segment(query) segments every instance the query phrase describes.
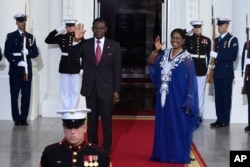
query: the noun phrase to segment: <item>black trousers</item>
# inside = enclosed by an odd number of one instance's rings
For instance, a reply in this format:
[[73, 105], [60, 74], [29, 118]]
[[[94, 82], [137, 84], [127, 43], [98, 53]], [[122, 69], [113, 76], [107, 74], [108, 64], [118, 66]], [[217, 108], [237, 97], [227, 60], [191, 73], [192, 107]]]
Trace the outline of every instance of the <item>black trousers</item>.
[[102, 135], [103, 141], [101, 146], [109, 153], [110, 153], [112, 144], [112, 120], [113, 104], [113, 100], [112, 98], [108, 99], [101, 99], [97, 97], [97, 94], [94, 90], [93, 92], [90, 96], [86, 97], [86, 100], [87, 108], [91, 109], [91, 113], [88, 113], [87, 120], [87, 124], [88, 128], [87, 132], [88, 136], [88, 141], [93, 143], [98, 144], [98, 129], [99, 117], [101, 118], [102, 128], [103, 134]]

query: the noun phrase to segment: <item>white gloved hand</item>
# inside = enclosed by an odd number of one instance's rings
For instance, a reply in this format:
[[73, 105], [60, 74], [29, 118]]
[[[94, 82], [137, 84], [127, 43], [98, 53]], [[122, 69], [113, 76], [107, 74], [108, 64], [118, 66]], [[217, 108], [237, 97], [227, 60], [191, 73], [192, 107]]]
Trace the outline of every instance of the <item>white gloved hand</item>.
[[58, 32], [61, 32], [66, 30], [65, 26], [63, 26], [56, 28], [57, 33]]
[[192, 32], [193, 28], [194, 27], [189, 27], [184, 30], [186, 30], [186, 34], [188, 34]]
[[28, 49], [24, 48], [21, 52], [24, 53], [22, 54], [27, 56], [29, 52], [28, 53]]
[[212, 57], [216, 59], [217, 57], [217, 55], [218, 53], [214, 51], [210, 51], [210, 57]]
[[245, 60], [245, 64], [248, 65], [250, 64], [250, 58], [246, 58]]
[[215, 67], [215, 65], [210, 65], [209, 63], [208, 68], [209, 69], [214, 69]]
[[81, 69], [80, 70], [79, 74], [82, 75], [84, 71], [85, 70]]
[[20, 61], [18, 64], [19, 67], [27, 67], [27, 63], [24, 61]]

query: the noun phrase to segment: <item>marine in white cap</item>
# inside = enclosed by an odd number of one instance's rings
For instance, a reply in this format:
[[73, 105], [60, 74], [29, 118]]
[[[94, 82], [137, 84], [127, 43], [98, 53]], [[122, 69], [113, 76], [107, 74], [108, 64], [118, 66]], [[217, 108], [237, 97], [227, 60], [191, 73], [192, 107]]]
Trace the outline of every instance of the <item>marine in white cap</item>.
[[57, 112], [57, 113], [62, 115], [63, 126], [69, 129], [76, 128], [78, 128], [84, 124], [87, 116], [87, 113], [90, 112], [90, 109], [74, 109], [70, 110], [62, 110]]
[[192, 30], [193, 34], [191, 36], [187, 35], [186, 38], [185, 42], [185, 46], [187, 50], [192, 56], [194, 62], [198, 86], [199, 103], [200, 117], [200, 121], [202, 121], [204, 106], [203, 108], [204, 103], [205, 91], [207, 70], [208, 65], [210, 57], [211, 43], [211, 42], [210, 38], [206, 37], [207, 36], [202, 35], [202, 31], [203, 21], [199, 20], [192, 20], [191, 22], [190, 20], [190, 24], [193, 28]]
[[232, 98], [231, 100], [232, 94], [232, 86], [234, 78], [234, 62], [237, 58], [238, 52], [238, 39], [232, 35], [228, 31], [229, 23], [232, 20], [222, 17], [216, 17], [217, 22], [219, 37], [215, 38], [215, 50], [210, 52], [210, 57], [215, 58], [215, 65], [213, 73], [213, 78], [215, 95], [215, 99], [216, 117], [217, 115], [216, 121], [210, 124], [211, 127], [214, 128], [228, 127], [230, 123], [230, 117]]
[[84, 136], [87, 130], [87, 126], [85, 122], [88, 112], [90, 112], [90, 109], [73, 109], [69, 110], [63, 110], [56, 112], [62, 115], [63, 126], [64, 138], [60, 142], [47, 146], [43, 152], [40, 163], [40, 167], [54, 167], [58, 165], [68, 167], [68, 166], [81, 167], [85, 166], [100, 167], [110, 167], [110, 157], [108, 153], [101, 147], [92, 143], [89, 143], [86, 141]]
[[[61, 57], [59, 65], [60, 81], [60, 92], [63, 106], [61, 107], [66, 110], [77, 108], [78, 104], [80, 83], [80, 76], [83, 72], [81, 61], [81, 56], [80, 58], [78, 54], [74, 54], [70, 53], [70, 52], [73, 42], [75, 35], [74, 30], [75, 32], [75, 24], [77, 23], [77, 19], [68, 18], [63, 20], [64, 21], [64, 25], [51, 31], [48, 35], [45, 40], [45, 43], [50, 44], [57, 44], [61, 50]], [[82, 42], [84, 41], [82, 37]]]

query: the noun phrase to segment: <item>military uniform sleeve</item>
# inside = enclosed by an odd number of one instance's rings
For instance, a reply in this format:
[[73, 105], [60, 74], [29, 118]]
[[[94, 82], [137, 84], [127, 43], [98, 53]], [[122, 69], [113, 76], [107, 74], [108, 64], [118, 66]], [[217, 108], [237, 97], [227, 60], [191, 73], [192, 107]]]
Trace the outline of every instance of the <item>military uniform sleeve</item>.
[[14, 40], [11, 34], [7, 34], [7, 35], [5, 43], [4, 54], [9, 63], [13, 65], [13, 66], [17, 66], [18, 62], [21, 61], [21, 57], [19, 56], [13, 56], [13, 50], [15, 43], [14, 45]]
[[51, 31], [48, 35], [45, 40], [45, 43], [50, 44], [58, 44], [59, 42], [57, 37], [56, 36], [57, 32], [58, 31], [55, 30]]

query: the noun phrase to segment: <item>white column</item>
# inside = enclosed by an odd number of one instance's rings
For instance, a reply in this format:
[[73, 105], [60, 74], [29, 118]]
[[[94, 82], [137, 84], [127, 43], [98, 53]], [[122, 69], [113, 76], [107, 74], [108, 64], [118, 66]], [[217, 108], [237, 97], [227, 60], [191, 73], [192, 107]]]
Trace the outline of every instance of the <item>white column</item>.
[[[25, 13], [25, 2], [26, 4], [26, 13], [28, 16], [28, 18], [26, 26], [26, 30], [29, 32], [34, 33], [32, 32], [31, 32], [29, 27], [31, 22], [29, 17], [30, 15], [30, 7], [32, 2], [31, 2], [27, 0], [20, 1], [10, 0], [3, 3], [1, 0], [1, 16], [2, 16], [1, 20], [5, 19], [8, 20], [6, 24], [2, 25], [2, 29], [0, 35], [1, 39], [1, 44], [2, 54], [4, 50], [4, 43], [7, 33], [14, 31], [17, 29], [14, 18], [12, 17], [17, 13]], [[1, 85], [0, 88], [0, 96], [1, 115], [0, 119], [3, 120], [12, 120], [11, 111], [11, 105], [9, 81], [9, 77], [8, 73], [9, 69], [9, 65], [8, 61], [4, 57], [0, 64], [0, 81]], [[29, 114], [28, 119], [33, 120], [38, 117], [39, 105], [39, 77], [36, 63], [33, 63], [33, 72], [32, 89], [31, 93], [30, 110]], [[17, 7], [18, 5], [19, 7], [17, 8], [9, 8], [15, 3]], [[20, 105], [20, 101], [19, 99], [19, 103]]]
[[[204, 1], [199, 1], [199, 19], [203, 21], [204, 23], [204, 24], [202, 28], [202, 34], [208, 37], [212, 40], [211, 38], [212, 36], [212, 7], [213, 5], [214, 18], [217, 17], [215, 9], [217, 5], [213, 4], [211, 0], [202, 0]], [[215, 105], [215, 101], [213, 91], [214, 90], [213, 83], [209, 84], [207, 82], [205, 92], [204, 107], [203, 118], [206, 119], [216, 119]], [[217, 35], [217, 26], [215, 29]]]
[[[44, 69], [47, 75], [46, 79], [45, 76], [41, 80], [41, 84], [43, 84], [47, 85], [47, 88], [46, 93], [41, 102], [41, 112], [40, 114], [44, 117], [57, 117], [56, 111], [62, 109], [62, 104], [60, 94], [60, 84], [59, 71], [58, 73], [61, 52], [58, 46], [59, 45], [47, 45], [47, 53], [44, 51], [44, 62], [46, 62], [47, 67], [46, 68], [48, 69]], [[62, 26], [63, 24], [63, 7], [62, 9], [63, 4], [61, 0], [54, 0], [49, 2], [47, 13], [44, 13], [44, 17], [47, 17], [48, 19], [47, 33], [43, 40], [44, 41], [49, 32], [58, 27]]]
[[235, 70], [235, 80], [233, 90], [233, 95], [232, 100], [233, 98], [231, 117], [231, 122], [240, 123], [247, 123], [248, 121], [248, 106], [247, 99], [246, 95], [242, 95], [241, 93], [241, 89], [243, 81], [243, 79], [241, 75], [241, 57], [243, 46], [246, 41], [246, 14], [248, 14], [248, 28], [250, 25], [250, 13], [249, 9], [250, 5], [250, 1], [248, 0], [242, 0], [234, 1], [232, 0], [232, 14], [230, 18], [232, 21], [230, 25], [230, 32], [235, 36], [238, 38], [239, 46], [238, 58], [237, 60], [234, 64]]

